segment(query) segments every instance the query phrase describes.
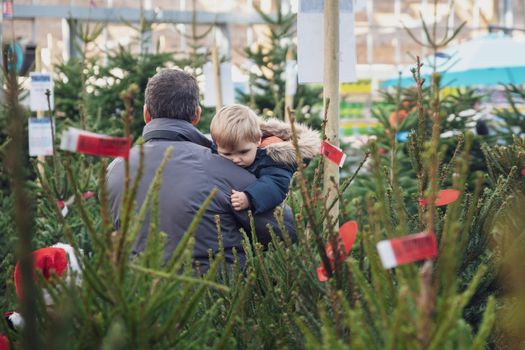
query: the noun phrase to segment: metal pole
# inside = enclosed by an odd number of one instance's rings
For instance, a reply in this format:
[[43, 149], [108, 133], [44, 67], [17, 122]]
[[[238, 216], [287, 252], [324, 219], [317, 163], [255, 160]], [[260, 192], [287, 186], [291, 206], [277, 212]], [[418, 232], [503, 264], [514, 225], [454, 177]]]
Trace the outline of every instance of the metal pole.
[[230, 28], [228, 24], [220, 24], [215, 26], [214, 30], [215, 36], [215, 42], [217, 43], [219, 50], [219, 56], [231, 57], [231, 41]]
[[68, 19], [62, 18], [62, 36], [64, 45], [63, 48], [63, 58], [66, 63], [70, 58], [78, 57], [79, 54], [77, 46], [79, 39], [77, 34], [78, 20], [72, 19]]
[[[103, 60], [103, 64], [106, 65], [108, 64], [109, 49], [108, 44], [108, 40], [110, 35], [108, 26], [110, 25], [108, 24], [107, 23], [103, 30], [103, 40], [104, 44]], [[113, 6], [113, 0], [106, 0], [106, 8], [112, 8]]]
[[395, 32], [395, 60], [396, 68], [399, 69], [401, 61], [401, 48], [400, 27], [400, 15], [401, 9], [400, 0], [395, 0], [394, 5], [394, 14], [396, 23]]
[[[141, 54], [149, 54], [153, 53], [154, 49], [153, 40], [153, 33], [151, 28], [151, 24], [146, 24], [148, 28], [142, 28], [143, 32], [141, 34]], [[141, 4], [141, 10], [147, 11], [152, 10], [153, 6], [152, 0], [144, 0]]]
[[450, 13], [448, 19], [448, 31], [447, 35], [450, 36], [453, 34], [454, 30], [455, 16], [455, 12], [453, 7], [452, 6], [452, 0], [448, 0], [447, 8], [451, 9], [450, 10]]
[[367, 0], [366, 6], [367, 10], [368, 31], [366, 36], [367, 48], [367, 62], [370, 66], [373, 62], [373, 29], [374, 25], [373, 14], [373, 9], [374, 7], [373, 0]]
[[[247, 26], [246, 36], [247, 40], [246, 41], [248, 47], [252, 47], [251, 46], [253, 43], [253, 36], [254, 38], [253, 31], [253, 27], [250, 25]], [[253, 0], [247, 0], [246, 4], [248, 12], [253, 12]]]
[[[328, 141], [339, 148], [339, 44], [339, 1], [333, 1], [325, 0], [324, 3], [324, 96], [325, 109], [328, 98], [330, 100], [327, 113], [326, 136]], [[327, 195], [327, 202], [330, 203], [337, 198], [337, 189], [333, 184], [339, 185], [339, 166], [331, 162], [324, 162], [324, 194]], [[329, 213], [338, 227], [339, 203], [337, 202]]]
[[480, 27], [480, 11], [479, 0], [474, 0], [473, 8], [473, 12], [472, 19], [473, 17], [472, 26], [473, 28], [472, 37], [476, 37]]
[[[504, 20], [505, 24], [504, 24], [506, 28], [512, 28], [514, 24], [513, 19], [513, 1], [511, 0], [503, 0], [504, 8]], [[512, 34], [512, 31], [509, 32]]]
[[[428, 11], [428, 0], [421, 0], [421, 5], [423, 16], [424, 19], [425, 17], [425, 15]], [[421, 39], [423, 43], [426, 43], [427, 40], [422, 26], [421, 31]], [[423, 46], [422, 48], [421, 46], [421, 57], [425, 57], [427, 53], [427, 48]]]
[[34, 17], [31, 21], [31, 41], [36, 43], [36, 21]]
[[[181, 51], [185, 52], [187, 49], [186, 27], [186, 25], [181, 23], [180, 24], [176, 24], [180, 37], [180, 47]], [[181, 12], [186, 11], [186, 0], [181, 0], [179, 6], [179, 8]]]

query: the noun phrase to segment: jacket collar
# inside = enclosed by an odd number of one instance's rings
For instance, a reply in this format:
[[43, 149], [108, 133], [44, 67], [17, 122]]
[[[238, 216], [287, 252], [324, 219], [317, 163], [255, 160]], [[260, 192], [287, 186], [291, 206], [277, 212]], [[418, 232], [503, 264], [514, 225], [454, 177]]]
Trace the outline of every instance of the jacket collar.
[[180, 136], [179, 140], [182, 139], [190, 142], [195, 143], [208, 148], [211, 146], [211, 141], [205, 136], [189, 122], [183, 120], [168, 118], [154, 118], [144, 127], [142, 135], [143, 136], [148, 133], [154, 131], [159, 131], [166, 130], [176, 134]]

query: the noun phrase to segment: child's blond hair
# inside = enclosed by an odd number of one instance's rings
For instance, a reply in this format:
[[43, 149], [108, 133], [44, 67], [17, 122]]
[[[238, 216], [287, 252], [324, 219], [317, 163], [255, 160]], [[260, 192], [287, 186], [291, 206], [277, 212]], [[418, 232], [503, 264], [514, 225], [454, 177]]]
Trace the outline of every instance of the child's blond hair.
[[237, 104], [233, 104], [221, 108], [216, 114], [211, 121], [210, 130], [213, 141], [219, 146], [232, 149], [236, 147], [243, 142], [249, 142], [258, 143], [262, 135], [260, 129], [257, 115], [249, 108], [245, 106]]

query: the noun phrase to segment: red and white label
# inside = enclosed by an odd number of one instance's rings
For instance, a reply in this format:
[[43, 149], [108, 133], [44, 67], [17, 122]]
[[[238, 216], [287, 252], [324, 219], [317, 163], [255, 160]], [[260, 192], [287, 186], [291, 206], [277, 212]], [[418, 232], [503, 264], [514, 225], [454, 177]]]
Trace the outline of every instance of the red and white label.
[[434, 258], [438, 253], [436, 236], [432, 233], [422, 232], [423, 233], [412, 234], [399, 238], [388, 240], [384, 240], [377, 243], [377, 248], [384, 268], [387, 269], [421, 260]]
[[129, 138], [121, 137], [113, 137], [101, 134], [98, 134], [75, 128], [69, 128], [68, 130], [64, 131], [62, 135], [60, 148], [63, 150], [79, 153], [102, 156], [117, 157], [128, 157], [131, 144], [131, 140]]
[[340, 167], [343, 165], [346, 158], [346, 154], [342, 151], [342, 149], [331, 144], [326, 140], [323, 140], [321, 144], [321, 148], [320, 153], [326, 158]]
[[[63, 216], [64, 217], [67, 215], [69, 210], [68, 207], [74, 203], [75, 197], [76, 196], [72, 195], [66, 200], [58, 200], [57, 203], [58, 208], [60, 209]], [[92, 191], [88, 191], [81, 194], [81, 199], [86, 200], [93, 197], [95, 195]]]

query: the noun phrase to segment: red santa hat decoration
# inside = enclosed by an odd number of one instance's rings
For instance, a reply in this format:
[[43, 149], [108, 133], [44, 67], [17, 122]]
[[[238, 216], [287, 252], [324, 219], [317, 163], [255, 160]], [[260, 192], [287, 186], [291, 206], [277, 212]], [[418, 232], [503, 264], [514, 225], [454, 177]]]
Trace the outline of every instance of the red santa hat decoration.
[[5, 320], [6, 318], [7, 323], [11, 329], [16, 330], [20, 329], [24, 327], [24, 321], [20, 313], [14, 312], [5, 312], [4, 315]]
[[[33, 268], [40, 271], [46, 281], [50, 281], [51, 277], [55, 276], [59, 278], [63, 278], [66, 283], [71, 283], [73, 278], [76, 285], [80, 284], [80, 274], [79, 276], [80, 267], [73, 248], [67, 244], [59, 243], [49, 247], [43, 248], [33, 251]], [[14, 278], [16, 293], [19, 299], [23, 300], [22, 283], [20, 267], [19, 263], [17, 263], [14, 274]], [[43, 289], [45, 305], [52, 305], [53, 301], [47, 290]]]
[[[80, 274], [80, 266], [76, 257], [74, 249], [69, 244], [58, 243], [50, 247], [43, 248], [33, 251], [33, 271], [39, 270], [46, 281], [50, 281], [51, 277], [55, 276], [59, 278], [63, 278], [66, 283], [74, 283], [79, 285], [81, 281]], [[9, 326], [14, 330], [18, 330], [24, 327], [24, 321], [21, 315], [16, 312], [5, 312], [4, 316]], [[14, 278], [16, 294], [20, 300], [23, 300], [22, 280], [19, 261], [15, 267]], [[4, 335], [0, 333], [0, 350], [9, 350], [10, 346], [8, 338]], [[52, 298], [47, 290], [43, 289], [44, 302], [49, 306], [53, 304]]]

